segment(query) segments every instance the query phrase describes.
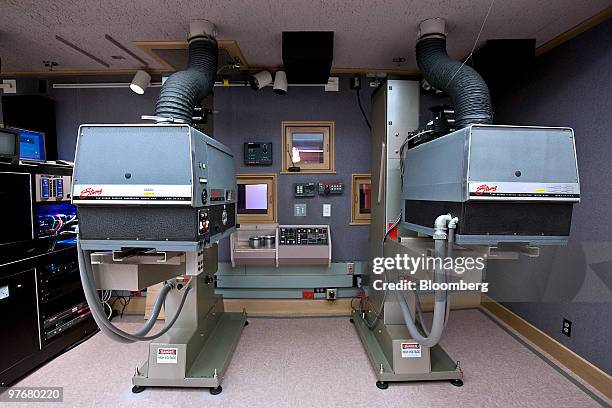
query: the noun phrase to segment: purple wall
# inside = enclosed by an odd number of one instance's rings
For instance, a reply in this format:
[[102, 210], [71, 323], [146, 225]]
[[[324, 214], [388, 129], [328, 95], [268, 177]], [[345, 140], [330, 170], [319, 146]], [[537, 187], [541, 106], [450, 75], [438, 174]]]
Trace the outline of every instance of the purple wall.
[[[499, 124], [567, 126], [574, 128], [581, 186], [581, 203], [575, 207], [572, 222], [571, 242], [567, 247], [544, 248], [539, 259], [510, 262], [491, 262], [487, 275], [496, 299], [507, 300], [504, 304], [524, 318], [608, 373], [612, 373], [612, 356], [609, 346], [612, 329], [612, 179], [612, 46], [612, 20], [608, 20], [538, 58], [534, 67], [523, 82], [499, 100], [495, 110], [495, 122]], [[571, 338], [561, 335], [562, 318], [570, 319], [573, 323]], [[523, 301], [515, 301], [518, 291], [525, 297]]]
[[[330, 224], [332, 228], [333, 261], [366, 260], [368, 250], [369, 226], [350, 226], [351, 173], [370, 173], [370, 134], [357, 104], [355, 91], [349, 89], [348, 78], [342, 77], [339, 92], [324, 92], [323, 87], [293, 87], [285, 96], [275, 95], [270, 87], [257, 92], [245, 87], [214, 88], [214, 137], [231, 148], [236, 158], [236, 171], [244, 173], [271, 172], [280, 173], [281, 121], [286, 120], [335, 120], [335, 158], [336, 174], [312, 174], [278, 175], [278, 222], [286, 224], [298, 223], [307, 224]], [[156, 88], [148, 89], [144, 95], [137, 95], [128, 89], [52, 89], [50, 84], [50, 95], [56, 102], [59, 159], [73, 160], [78, 126], [84, 123], [138, 123], [141, 115], [153, 113], [158, 92]], [[342, 196], [294, 200], [292, 190], [293, 182], [342, 181], [345, 185], [345, 192]], [[245, 167], [242, 160], [243, 143], [252, 140], [273, 142], [273, 166], [259, 167]], [[52, 82], [129, 82], [130, 78], [92, 77], [76, 78], [54, 78]], [[293, 206], [295, 202], [308, 204], [307, 217], [293, 217]], [[363, 105], [369, 116], [370, 98], [370, 87], [361, 90]], [[332, 218], [322, 218], [322, 203], [332, 203]], [[224, 261], [229, 260], [229, 244], [223, 241], [219, 258]]]
[[[355, 91], [349, 89], [348, 78], [342, 77], [340, 83], [340, 92], [325, 92], [322, 87], [291, 87], [285, 96], [273, 94], [271, 86], [257, 92], [245, 87], [215, 88], [214, 99], [215, 116], [214, 121], [215, 138], [230, 147], [236, 157], [236, 172], [241, 173], [278, 173], [278, 222], [282, 224], [331, 224], [333, 261], [366, 260], [368, 252], [369, 226], [350, 226], [351, 198], [351, 174], [356, 173], [370, 173], [370, 134], [358, 106]], [[335, 160], [336, 174], [281, 174], [281, 123], [285, 120], [330, 120], [335, 122]], [[346, 190], [341, 196], [294, 199], [293, 194], [293, 182], [342, 181]], [[245, 166], [242, 161], [243, 145], [247, 141], [273, 141], [273, 166]], [[293, 217], [293, 203], [307, 203], [307, 217]], [[361, 89], [362, 102], [369, 115], [370, 99], [370, 88]], [[229, 245], [225, 241], [220, 247], [220, 259], [229, 261]], [[322, 203], [330, 203], [332, 216], [328, 218], [322, 216]]]

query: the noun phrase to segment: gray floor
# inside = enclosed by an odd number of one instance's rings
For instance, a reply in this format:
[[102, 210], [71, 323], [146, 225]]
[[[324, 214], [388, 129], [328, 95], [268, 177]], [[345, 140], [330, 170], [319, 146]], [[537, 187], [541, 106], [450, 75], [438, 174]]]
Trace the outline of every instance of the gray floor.
[[[547, 363], [534, 354], [478, 310], [453, 311], [442, 344], [452, 357], [460, 361], [465, 374], [465, 385], [459, 389], [446, 382], [431, 382], [392, 384], [385, 392], [376, 388], [374, 374], [356, 333], [347, 318], [291, 319], [274, 319], [252, 318], [241, 339], [223, 384], [223, 393], [213, 397], [207, 390], [191, 389], [148, 389], [140, 394], [131, 394], [131, 377], [136, 366], [141, 363], [147, 350], [146, 344], [117, 344], [100, 334], [49, 363], [16, 385], [21, 386], [64, 386], [64, 406], [83, 407], [179, 407], [196, 406], [225, 407], [432, 407], [600, 407], [597, 402]], [[123, 329], [135, 330], [139, 324], [122, 322]], [[43, 403], [42, 407], [53, 407], [59, 404]]]

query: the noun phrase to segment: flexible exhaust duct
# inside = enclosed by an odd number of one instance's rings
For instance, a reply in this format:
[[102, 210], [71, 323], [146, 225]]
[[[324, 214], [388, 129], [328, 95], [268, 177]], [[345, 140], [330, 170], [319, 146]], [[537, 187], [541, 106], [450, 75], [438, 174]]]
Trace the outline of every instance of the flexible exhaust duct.
[[491, 100], [487, 85], [480, 75], [472, 68], [458, 61], [453, 60], [447, 55], [446, 46], [445, 21], [441, 19], [430, 19], [422, 22], [419, 27], [419, 37], [417, 41], [416, 51], [417, 63], [425, 79], [434, 87], [447, 93], [452, 99], [455, 111], [455, 121], [457, 128], [462, 128], [472, 124], [491, 124], [493, 116]]
[[198, 20], [190, 23], [190, 33], [188, 49], [189, 64], [187, 69], [173, 73], [165, 82], [161, 89], [156, 105], [155, 117], [173, 119], [191, 125], [194, 114], [194, 107], [210, 94], [213, 88], [217, 72], [218, 60], [218, 45], [215, 38], [216, 30], [213, 24], [204, 20]]

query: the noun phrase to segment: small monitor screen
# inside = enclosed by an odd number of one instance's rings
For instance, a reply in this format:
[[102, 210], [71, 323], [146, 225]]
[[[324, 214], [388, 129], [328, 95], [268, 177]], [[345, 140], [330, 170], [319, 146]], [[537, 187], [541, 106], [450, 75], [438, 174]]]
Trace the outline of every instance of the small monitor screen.
[[238, 214], [267, 214], [268, 208], [267, 204], [268, 202], [268, 185], [264, 183], [262, 184], [238, 184]]
[[44, 133], [20, 129], [20, 159], [38, 160], [41, 161], [45, 160], [45, 137]]
[[12, 157], [16, 156], [16, 137], [15, 133], [10, 131], [6, 130], [0, 128], [0, 156], [5, 157]]

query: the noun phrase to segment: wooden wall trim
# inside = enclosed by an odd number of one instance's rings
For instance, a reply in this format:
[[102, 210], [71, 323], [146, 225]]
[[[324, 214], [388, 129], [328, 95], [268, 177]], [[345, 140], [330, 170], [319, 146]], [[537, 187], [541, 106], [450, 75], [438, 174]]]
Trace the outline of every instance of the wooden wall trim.
[[[155, 52], [155, 49], [186, 49], [188, 46], [188, 41], [184, 40], [172, 41], [133, 41], [132, 44], [139, 48], [151, 58], [164, 67], [161, 71], [168, 72], [172, 72], [176, 70], [176, 67], [174, 67]], [[250, 69], [248, 63], [237, 42], [233, 40], [218, 40], [217, 42], [220, 49], [226, 49], [229, 54], [233, 57], [238, 57], [241, 62], [241, 69], [246, 70]]]
[[545, 43], [536, 49], [536, 56], [539, 56], [551, 50], [572, 39], [580, 34], [612, 17], [612, 5], [597, 14], [582, 22], [559, 35]]
[[[600, 392], [608, 398], [612, 398], [612, 377], [599, 368], [577, 354], [525, 320], [507, 308], [485, 295], [483, 295], [481, 306], [486, 312], [488, 312], [515, 330], [524, 337], [554, 358], [571, 371]], [[605, 339], [602, 339], [602, 347], [605, 343]]]

